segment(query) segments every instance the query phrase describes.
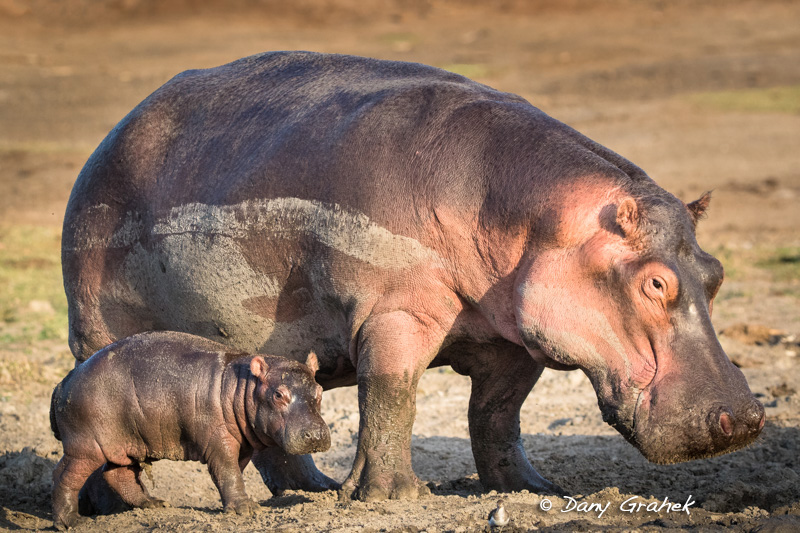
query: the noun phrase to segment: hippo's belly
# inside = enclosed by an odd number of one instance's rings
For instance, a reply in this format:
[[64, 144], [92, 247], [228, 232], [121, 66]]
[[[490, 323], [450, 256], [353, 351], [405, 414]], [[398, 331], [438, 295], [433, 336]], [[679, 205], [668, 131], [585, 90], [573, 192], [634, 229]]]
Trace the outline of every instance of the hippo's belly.
[[114, 317], [113, 307], [126, 309], [121, 322], [132, 319], [135, 325], [119, 323], [119, 329], [169, 329], [198, 334], [251, 352], [272, 353], [303, 359], [311, 349], [318, 353], [323, 371], [336, 365], [337, 358], [347, 355], [354, 330], [353, 321], [360, 308], [384, 292], [389, 281], [393, 286], [415, 266], [437, 260], [436, 254], [412, 238], [396, 235], [370, 221], [366, 216], [330, 204], [294, 198], [254, 200], [224, 207], [195, 203], [175, 208], [148, 227], [140, 227], [134, 213], [111, 240], [125, 250], [115, 269], [113, 288], [101, 299], [106, 317]]

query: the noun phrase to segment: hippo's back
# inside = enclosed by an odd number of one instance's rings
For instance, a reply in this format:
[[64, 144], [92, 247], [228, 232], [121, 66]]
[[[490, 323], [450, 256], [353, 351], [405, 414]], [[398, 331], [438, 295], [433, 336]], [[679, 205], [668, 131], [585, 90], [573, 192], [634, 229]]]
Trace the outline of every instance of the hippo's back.
[[454, 243], [443, 245], [435, 208], [442, 205], [467, 218], [519, 212], [521, 224], [528, 220], [526, 198], [541, 197], [535, 186], [546, 186], [547, 179], [528, 180], [529, 169], [560, 170], [571, 160], [577, 176], [586, 168], [597, 172], [596, 145], [519, 98], [442, 70], [417, 64], [301, 52], [280, 52], [253, 56], [213, 69], [184, 72], [156, 91], [119, 123], [90, 158], [74, 186], [65, 217], [62, 261], [70, 314], [70, 347], [79, 361], [117, 339], [146, 330], [174, 330], [199, 334], [249, 352], [279, 353], [301, 360], [310, 350], [319, 354], [321, 371], [352, 373], [347, 356], [361, 322], [380, 297], [425, 279], [450, 288], [453, 268], [445, 259]]
[[475, 104], [497, 105], [502, 102], [531, 106], [519, 97], [491, 89], [453, 73], [420, 64], [304, 52], [272, 52], [249, 57], [213, 69], [184, 71], [153, 93], [117, 125], [93, 155], [77, 180], [67, 214], [103, 203], [121, 202], [130, 207], [147, 207], [155, 216], [188, 202], [236, 203], [256, 197], [298, 197], [370, 209], [374, 193], [387, 191], [375, 187], [374, 181], [395, 190], [410, 180], [408, 149], [436, 149], [437, 136], [443, 135], [456, 110]]

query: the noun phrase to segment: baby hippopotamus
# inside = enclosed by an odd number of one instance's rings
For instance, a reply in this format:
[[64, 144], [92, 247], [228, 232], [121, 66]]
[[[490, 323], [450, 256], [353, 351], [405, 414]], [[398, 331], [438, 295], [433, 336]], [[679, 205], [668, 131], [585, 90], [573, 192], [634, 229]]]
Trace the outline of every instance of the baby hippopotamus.
[[223, 345], [188, 333], [152, 332], [130, 336], [102, 349], [69, 373], [53, 392], [50, 415], [54, 435], [63, 442], [64, 454], [54, 471], [52, 495], [54, 524], [59, 529], [68, 528], [78, 521], [78, 494], [88, 477], [105, 463], [102, 476], [126, 504], [136, 507], [159, 507], [167, 504], [148, 495], [141, 480], [141, 464], [161, 459], [196, 460], [205, 463], [220, 493], [225, 511], [249, 514], [260, 507], [246, 494], [241, 473], [255, 450], [277, 445], [289, 454], [305, 454], [329, 449], [330, 433], [320, 414], [322, 388], [313, 379], [319, 363], [312, 352], [303, 364], [281, 357], [232, 353]]

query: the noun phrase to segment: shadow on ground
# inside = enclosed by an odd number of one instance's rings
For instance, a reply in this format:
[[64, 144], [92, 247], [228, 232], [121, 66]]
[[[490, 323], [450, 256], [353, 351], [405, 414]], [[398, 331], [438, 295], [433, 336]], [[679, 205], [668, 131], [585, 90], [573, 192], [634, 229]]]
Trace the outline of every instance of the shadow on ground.
[[[782, 428], [768, 423], [756, 443], [745, 449], [724, 456], [671, 465], [651, 464], [619, 436], [584, 436], [522, 435], [530, 459], [539, 472], [574, 496], [592, 494], [614, 486], [622, 494], [633, 494], [660, 499], [667, 497], [672, 501], [684, 501], [690, 496], [704, 509], [717, 513], [741, 512], [751, 506], [771, 511], [800, 502], [800, 428]], [[417, 464], [435, 464], [437, 459], [431, 450], [447, 450], [447, 455], [454, 455], [453, 450], [469, 451], [469, 440], [456, 438], [430, 437], [414, 441], [415, 467], [422, 478], [426, 479], [425, 472], [418, 469]], [[457, 479], [429, 483], [435, 493], [465, 496], [481, 494], [483, 490], [473, 467], [472, 472]], [[427, 453], [430, 457], [418, 457]]]

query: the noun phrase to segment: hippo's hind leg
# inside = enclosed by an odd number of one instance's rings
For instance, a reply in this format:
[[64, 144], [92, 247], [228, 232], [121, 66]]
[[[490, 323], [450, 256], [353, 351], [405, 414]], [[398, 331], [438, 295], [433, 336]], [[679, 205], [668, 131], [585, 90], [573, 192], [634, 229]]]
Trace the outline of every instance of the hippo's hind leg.
[[127, 465], [115, 465], [108, 463], [103, 468], [102, 475], [103, 479], [108, 485], [120, 498], [124, 503], [132, 507], [139, 508], [150, 508], [169, 507], [168, 502], [150, 496], [142, 480], [142, 474], [143, 470], [141, 466], [137, 464]]
[[262, 478], [273, 496], [280, 496], [285, 490], [300, 490], [318, 492], [329, 490], [337, 490], [341, 487], [337, 482], [320, 472], [315, 465], [311, 455], [292, 455], [288, 454], [278, 447], [268, 447], [254, 453], [252, 459], [254, 465], [260, 473]]
[[65, 453], [57, 465], [53, 473], [52, 504], [54, 526], [60, 530], [68, 529], [76, 524], [80, 518], [78, 510], [78, 495], [85, 482], [94, 470], [103, 463], [102, 459], [78, 457]]
[[89, 516], [94, 515], [107, 515], [119, 513], [127, 511], [131, 509], [130, 505], [126, 504], [116, 492], [110, 488], [103, 475], [107, 467], [107, 464], [94, 471], [85, 483], [79, 494], [79, 511], [81, 515]]
[[479, 477], [485, 489], [506, 492], [525, 490], [540, 493], [563, 493], [562, 489], [544, 478], [533, 468], [526, 455], [520, 435], [520, 408], [543, 371], [543, 367], [535, 362], [525, 349], [509, 343], [488, 345], [481, 345], [454, 360], [453, 368], [458, 372], [470, 376], [472, 385], [468, 416], [472, 449]]

